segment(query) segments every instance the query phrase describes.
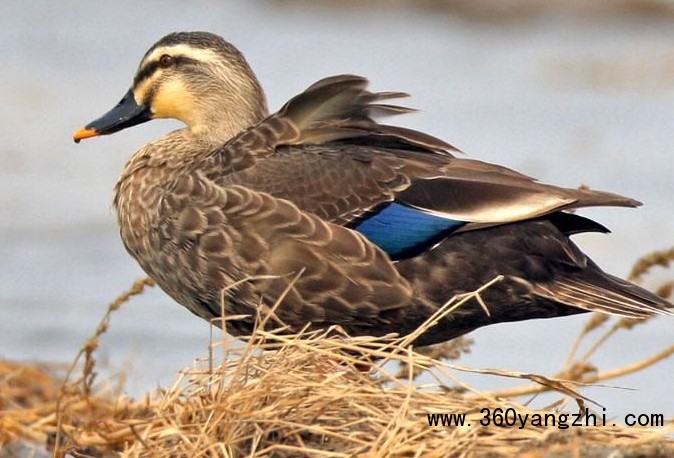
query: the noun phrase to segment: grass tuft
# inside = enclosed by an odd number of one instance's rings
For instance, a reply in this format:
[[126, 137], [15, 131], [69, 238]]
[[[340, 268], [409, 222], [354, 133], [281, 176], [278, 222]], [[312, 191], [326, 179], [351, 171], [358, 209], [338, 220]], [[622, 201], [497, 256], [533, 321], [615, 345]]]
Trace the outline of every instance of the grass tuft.
[[[289, 334], [260, 327], [243, 344], [225, 335], [212, 344], [207, 357], [194, 363], [196, 367], [179, 372], [173, 385], [136, 400], [115, 393], [109, 383], [97, 382], [94, 357], [100, 336], [109, 328], [111, 314], [153, 282], [142, 279], [110, 305], [101, 322], [69, 368], [0, 361], [0, 451], [9, 449], [18, 442], [48, 449], [53, 456], [196, 457], [335, 457], [498, 457], [607, 456], [619, 450], [622, 456], [673, 456], [674, 448], [672, 419], [663, 427], [587, 426], [564, 429], [555, 426], [529, 425], [523, 428], [479, 424], [487, 407], [491, 412], [511, 410], [521, 416], [547, 416], [559, 423], [564, 416], [586, 409], [599, 410], [594, 402], [582, 394], [582, 388], [642, 370], [674, 354], [674, 345], [648, 358], [602, 372], [592, 364], [591, 357], [618, 332], [630, 332], [636, 321], [591, 315], [559, 372], [552, 377], [501, 369], [472, 369], [455, 364], [462, 354], [470, 350], [471, 339], [464, 338], [419, 351], [409, 346], [409, 337], [348, 337], [337, 327], [326, 330]], [[494, 391], [479, 391], [460, 378], [465, 372], [529, 381], [529, 385]], [[430, 426], [428, 414], [465, 414], [465, 426]], [[543, 409], [534, 409], [519, 399], [544, 392], [556, 392], [559, 399]], [[672, 254], [656, 254], [637, 265], [635, 276], [640, 278], [652, 266], [672, 262]], [[471, 295], [455, 298], [442, 309], [446, 314], [483, 290], [487, 285]], [[423, 333], [441, 317], [435, 315], [418, 332]], [[422, 385], [415, 379], [422, 373], [434, 382]], [[76, 368], [82, 375], [71, 381]]]

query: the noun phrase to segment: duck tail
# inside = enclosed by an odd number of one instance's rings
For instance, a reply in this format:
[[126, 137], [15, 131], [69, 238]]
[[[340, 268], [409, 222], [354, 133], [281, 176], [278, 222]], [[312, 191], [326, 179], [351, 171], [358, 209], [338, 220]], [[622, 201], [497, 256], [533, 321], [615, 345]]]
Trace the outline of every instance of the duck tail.
[[588, 268], [583, 271], [581, 275], [569, 274], [555, 278], [553, 283], [536, 285], [535, 291], [538, 295], [575, 307], [588, 311], [599, 312], [631, 318], [645, 318], [655, 314], [674, 315], [674, 305], [665, 299], [639, 286], [602, 271], [598, 266], [588, 260]]

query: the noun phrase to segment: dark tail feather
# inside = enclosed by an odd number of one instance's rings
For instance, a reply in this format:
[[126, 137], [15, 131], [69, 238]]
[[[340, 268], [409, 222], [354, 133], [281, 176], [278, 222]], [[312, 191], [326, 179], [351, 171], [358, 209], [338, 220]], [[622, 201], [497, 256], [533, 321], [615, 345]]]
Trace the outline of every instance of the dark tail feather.
[[[588, 266], [588, 269], [582, 272], [582, 276], [570, 274], [555, 278], [554, 283], [540, 284], [535, 285], [535, 291], [539, 296], [585, 310], [593, 312], [601, 312], [614, 315], [638, 318], [644, 318], [656, 314], [674, 315], [674, 305], [661, 297], [636, 285], [601, 271], [597, 266]], [[587, 272], [594, 267], [595, 272]]]

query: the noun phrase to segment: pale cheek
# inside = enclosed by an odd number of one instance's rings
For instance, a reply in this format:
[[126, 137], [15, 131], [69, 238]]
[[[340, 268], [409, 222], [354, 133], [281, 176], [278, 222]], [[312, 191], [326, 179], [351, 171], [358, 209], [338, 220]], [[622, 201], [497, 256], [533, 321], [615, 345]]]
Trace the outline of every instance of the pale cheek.
[[179, 119], [180, 107], [176, 105], [175, 101], [161, 97], [155, 97], [152, 103], [152, 110], [154, 117], [159, 118], [175, 118]]
[[152, 102], [152, 110], [155, 118], [175, 118], [189, 124], [192, 117], [191, 114], [194, 109], [194, 104], [192, 99], [180, 84], [169, 84], [158, 91]]

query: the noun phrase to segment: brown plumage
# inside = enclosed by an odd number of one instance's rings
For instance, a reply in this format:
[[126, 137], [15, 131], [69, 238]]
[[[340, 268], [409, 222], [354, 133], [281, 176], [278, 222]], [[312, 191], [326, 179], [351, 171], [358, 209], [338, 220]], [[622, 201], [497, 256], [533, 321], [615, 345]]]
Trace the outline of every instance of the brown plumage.
[[486, 324], [593, 311], [640, 317], [655, 313], [671, 313], [671, 304], [653, 294], [603, 272], [570, 241], [569, 234], [590, 231], [608, 232], [602, 225], [563, 211], [588, 206], [638, 206], [637, 201], [610, 193], [550, 186], [504, 167], [454, 156], [456, 149], [441, 140], [413, 130], [376, 123], [374, 117], [412, 111], [386, 102], [407, 95], [394, 92], [370, 93], [365, 78], [345, 74], [320, 80], [269, 116], [261, 87], [239, 51], [219, 37], [202, 32], [169, 34], [153, 46], [143, 57], [131, 89], [114, 109], [75, 134], [75, 140], [116, 131], [153, 118], [174, 117], [188, 126], [148, 143], [133, 155], [117, 184], [115, 200], [123, 243], [142, 268], [174, 299], [205, 320], [220, 316], [222, 295], [227, 315], [248, 315], [227, 328], [237, 334], [249, 333], [258, 310], [264, 311], [286, 292], [276, 317], [293, 328], [339, 324], [352, 334], [410, 333], [455, 294], [470, 292], [502, 273], [504, 280], [483, 293], [490, 315], [475, 302], [464, 305], [416, 341], [420, 345], [447, 340]]

